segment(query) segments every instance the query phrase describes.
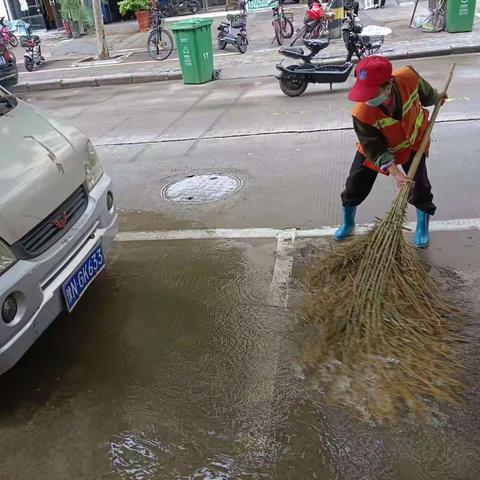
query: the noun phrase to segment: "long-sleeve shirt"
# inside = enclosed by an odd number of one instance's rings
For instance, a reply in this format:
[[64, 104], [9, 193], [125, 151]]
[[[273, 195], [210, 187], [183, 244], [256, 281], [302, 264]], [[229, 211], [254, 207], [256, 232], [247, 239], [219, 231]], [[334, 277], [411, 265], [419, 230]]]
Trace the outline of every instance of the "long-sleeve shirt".
[[[367, 158], [374, 163], [381, 169], [386, 169], [395, 161], [394, 156], [388, 150], [388, 144], [381, 130], [369, 124], [363, 123], [353, 116], [353, 125], [359, 141], [362, 146]], [[403, 117], [402, 102], [399, 90], [394, 81], [392, 83], [391, 103], [390, 108], [382, 104], [378, 107], [370, 107], [373, 108], [379, 108], [388, 116], [396, 120], [401, 120]], [[430, 84], [417, 73], [413, 67], [409, 66], [410, 69], [416, 73], [419, 82], [418, 87], [419, 99], [422, 106], [426, 107], [434, 105], [437, 100], [438, 93]]]

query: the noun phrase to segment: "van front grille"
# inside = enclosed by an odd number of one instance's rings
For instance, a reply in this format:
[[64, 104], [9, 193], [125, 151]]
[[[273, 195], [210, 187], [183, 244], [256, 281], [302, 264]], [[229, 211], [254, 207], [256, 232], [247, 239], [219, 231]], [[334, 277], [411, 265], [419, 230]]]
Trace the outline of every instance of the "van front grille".
[[18, 258], [32, 258], [40, 255], [62, 238], [65, 234], [78, 220], [87, 208], [88, 202], [88, 194], [83, 184], [65, 201], [52, 213], [37, 225], [22, 238], [11, 247]]

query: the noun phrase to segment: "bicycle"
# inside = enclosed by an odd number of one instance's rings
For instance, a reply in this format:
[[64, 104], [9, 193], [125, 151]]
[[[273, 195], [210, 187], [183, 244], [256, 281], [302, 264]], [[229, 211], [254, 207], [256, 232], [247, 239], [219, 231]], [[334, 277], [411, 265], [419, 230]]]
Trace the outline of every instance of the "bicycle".
[[147, 50], [149, 55], [152, 59], [160, 61], [168, 58], [172, 54], [174, 44], [172, 36], [169, 31], [163, 29], [164, 17], [159, 10], [154, 10], [151, 19], [151, 25], [153, 25], [148, 37], [147, 44]]
[[269, 5], [276, 4], [272, 9], [273, 15], [273, 19], [272, 24], [274, 28], [275, 36], [278, 45], [282, 45], [283, 38], [291, 38], [294, 32], [294, 28], [292, 22], [285, 16], [283, 6], [278, 0], [274, 0], [269, 3]]
[[436, 3], [436, 7], [431, 13], [429, 21], [428, 21], [422, 25], [422, 31], [427, 32], [440, 32], [444, 30], [446, 26], [446, 17], [445, 8], [446, 0], [438, 0]]
[[303, 27], [297, 31], [290, 44], [292, 46], [296, 43], [298, 39], [306, 40], [307, 39], [319, 39], [323, 37], [329, 38], [329, 21], [334, 18], [334, 14], [331, 10], [331, 2], [325, 6], [321, 6], [318, 2], [313, 2], [311, 6], [308, 9], [305, 16]]

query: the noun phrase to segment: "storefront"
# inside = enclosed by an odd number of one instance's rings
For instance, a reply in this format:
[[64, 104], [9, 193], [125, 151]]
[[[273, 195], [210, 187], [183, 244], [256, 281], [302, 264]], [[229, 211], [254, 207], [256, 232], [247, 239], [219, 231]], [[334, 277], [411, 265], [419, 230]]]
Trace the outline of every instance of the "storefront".
[[58, 8], [55, 4], [54, 0], [5, 0], [7, 8], [10, 14], [11, 20], [23, 20], [31, 25], [32, 29], [51, 29], [61, 25]]

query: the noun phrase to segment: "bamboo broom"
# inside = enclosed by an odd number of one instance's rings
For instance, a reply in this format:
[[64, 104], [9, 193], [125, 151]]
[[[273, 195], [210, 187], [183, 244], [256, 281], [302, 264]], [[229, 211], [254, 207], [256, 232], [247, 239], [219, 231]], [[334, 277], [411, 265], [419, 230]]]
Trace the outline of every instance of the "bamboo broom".
[[[303, 318], [308, 326], [309, 340], [302, 356], [303, 362], [317, 377], [334, 403], [355, 408], [369, 418], [396, 420], [402, 411], [425, 413], [427, 404], [433, 399], [454, 402], [461, 384], [457, 381], [459, 337], [457, 333], [458, 313], [446, 300], [436, 283], [420, 262], [414, 250], [405, 240], [402, 232], [406, 214], [407, 204], [413, 181], [404, 183], [386, 215], [368, 235], [356, 237], [342, 244], [320, 259], [310, 273], [309, 284], [311, 295], [303, 307]], [[430, 139], [430, 135], [441, 105], [438, 101], [406, 178], [413, 180]], [[447, 92], [455, 67], [455, 63], [450, 70], [444, 91]]]

